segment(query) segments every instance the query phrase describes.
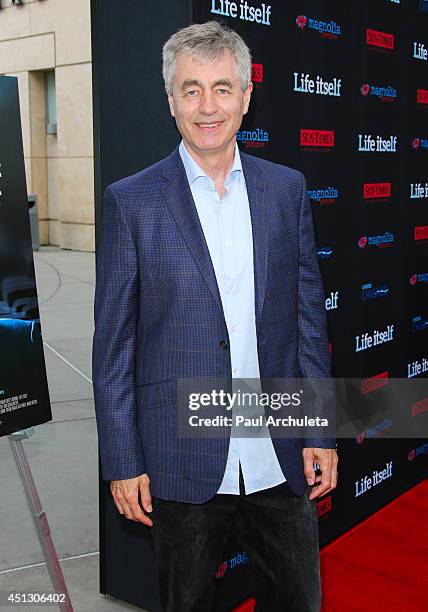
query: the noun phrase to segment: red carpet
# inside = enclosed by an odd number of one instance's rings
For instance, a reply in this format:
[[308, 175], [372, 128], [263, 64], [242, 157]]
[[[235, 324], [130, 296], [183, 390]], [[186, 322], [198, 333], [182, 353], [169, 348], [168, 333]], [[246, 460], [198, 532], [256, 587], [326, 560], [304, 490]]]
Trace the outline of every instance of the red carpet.
[[404, 494], [324, 548], [321, 553], [321, 571], [323, 587], [323, 605], [322, 612], [428, 612], [428, 479]]

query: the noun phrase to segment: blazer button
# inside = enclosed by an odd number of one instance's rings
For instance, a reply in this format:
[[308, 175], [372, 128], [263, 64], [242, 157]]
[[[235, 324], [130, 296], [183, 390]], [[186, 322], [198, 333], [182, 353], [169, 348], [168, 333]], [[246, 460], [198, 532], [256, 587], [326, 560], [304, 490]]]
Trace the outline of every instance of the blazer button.
[[220, 343], [220, 347], [225, 350], [228, 349], [229, 345], [227, 341], [223, 340], [221, 340]]

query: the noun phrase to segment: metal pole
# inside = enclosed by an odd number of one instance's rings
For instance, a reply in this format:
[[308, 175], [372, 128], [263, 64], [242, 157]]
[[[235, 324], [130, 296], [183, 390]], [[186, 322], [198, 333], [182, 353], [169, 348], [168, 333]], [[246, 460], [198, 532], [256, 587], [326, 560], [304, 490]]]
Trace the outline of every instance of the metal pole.
[[66, 601], [57, 603], [61, 611], [68, 612], [74, 612], [66, 584], [52, 538], [47, 518], [41, 504], [32, 474], [25, 452], [22, 442], [23, 439], [30, 438], [35, 432], [33, 427], [13, 433], [8, 437], [25, 491], [41, 545], [55, 593], [63, 593]]

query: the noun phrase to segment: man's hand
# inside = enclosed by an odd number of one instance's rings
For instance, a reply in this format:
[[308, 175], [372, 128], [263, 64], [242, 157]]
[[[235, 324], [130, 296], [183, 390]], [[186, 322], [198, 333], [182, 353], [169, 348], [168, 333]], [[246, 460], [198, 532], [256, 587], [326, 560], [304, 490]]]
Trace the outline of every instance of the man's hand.
[[[309, 485], [317, 485], [312, 491], [309, 498], [311, 500], [326, 494], [336, 488], [337, 484], [337, 473], [338, 457], [336, 449], [314, 448], [303, 448], [304, 473]], [[321, 475], [315, 476], [314, 462], [320, 465]]]
[[[152, 502], [149, 484], [150, 480], [148, 474], [143, 474], [140, 476], [129, 479], [111, 481], [110, 488], [116, 506], [120, 514], [124, 515], [127, 519], [142, 523], [148, 526], [153, 526], [153, 521], [142, 511], [148, 512], [152, 512]], [[139, 499], [139, 495], [141, 500], [141, 505]]]

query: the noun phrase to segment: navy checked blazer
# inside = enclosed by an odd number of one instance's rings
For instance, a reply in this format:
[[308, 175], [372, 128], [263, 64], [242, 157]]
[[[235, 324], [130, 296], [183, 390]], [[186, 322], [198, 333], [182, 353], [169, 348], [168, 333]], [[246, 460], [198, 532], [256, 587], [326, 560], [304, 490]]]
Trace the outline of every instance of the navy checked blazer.
[[[102, 474], [105, 480], [127, 479], [146, 473], [150, 476], [152, 495], [169, 500], [201, 503], [213, 497], [221, 484], [227, 460], [229, 437], [200, 439], [178, 437], [176, 427], [177, 397], [176, 378], [193, 377], [232, 377], [228, 333], [217, 283], [209, 252], [177, 147], [171, 155], [141, 172], [110, 185], [105, 192], [101, 239], [97, 257], [93, 359], [93, 380]], [[298, 171], [241, 153], [241, 157], [248, 193], [253, 235], [256, 329], [261, 378], [299, 377], [330, 378], [330, 362], [326, 332], [325, 298], [316, 253], [312, 216], [303, 175]], [[290, 486], [298, 496], [308, 488], [303, 471], [302, 446], [336, 447], [334, 439], [307, 440], [273, 437], [273, 443], [281, 467]], [[319, 405], [319, 416], [326, 416], [329, 406]]]

